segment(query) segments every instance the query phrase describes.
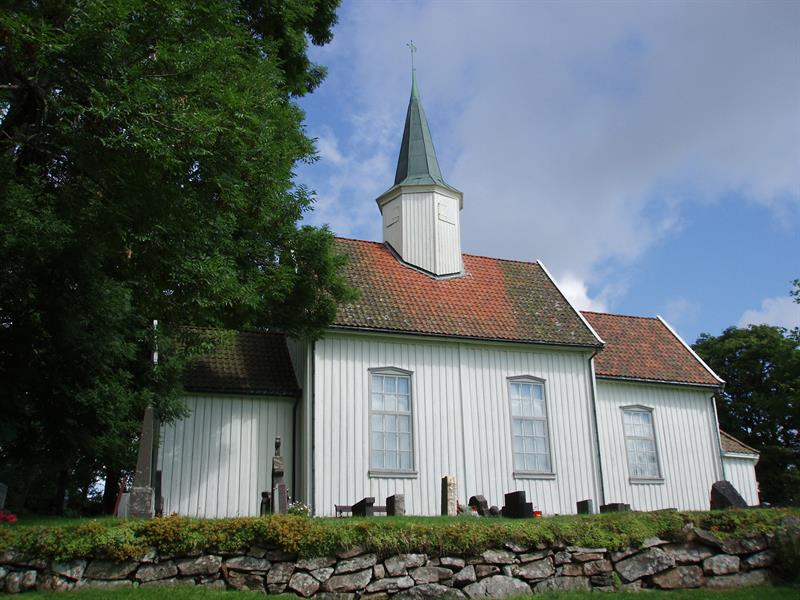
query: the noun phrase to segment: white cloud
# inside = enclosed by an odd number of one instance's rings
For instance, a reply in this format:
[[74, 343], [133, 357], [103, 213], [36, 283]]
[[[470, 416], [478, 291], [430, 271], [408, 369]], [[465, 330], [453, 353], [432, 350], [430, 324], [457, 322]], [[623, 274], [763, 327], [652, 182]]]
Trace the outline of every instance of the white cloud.
[[737, 325], [740, 327], [745, 327], [751, 324], [765, 324], [783, 327], [790, 329], [796, 327], [800, 327], [800, 304], [797, 304], [791, 297], [777, 297], [775, 298], [769, 298], [762, 301], [760, 308], [756, 309], [751, 309], [744, 312]]
[[[800, 206], [800, 119], [795, 118], [800, 100], [800, 79], [797, 75], [797, 27], [800, 22], [800, 3], [702, 3], [677, 1], [668, 3], [366, 3], [345, 5], [333, 47], [322, 49], [317, 59], [331, 65], [329, 85], [336, 86], [354, 119], [348, 138], [325, 150], [342, 166], [341, 175], [311, 185], [320, 192], [320, 213], [311, 218], [318, 223], [329, 219], [338, 234], [378, 238], [379, 218], [372, 199], [391, 185], [409, 89], [408, 36], [417, 44], [418, 79], [445, 179], [464, 192], [462, 239], [465, 251], [500, 257], [542, 260], [585, 307], [609, 302], [590, 297], [589, 290], [606, 288], [610, 265], [631, 265], [654, 245], [682, 228], [687, 201], [726, 202], [732, 191], [779, 212], [788, 205]], [[362, 186], [352, 183], [355, 177], [366, 178]]]
[[585, 310], [601, 312], [605, 312], [609, 309], [603, 295], [593, 298], [589, 296], [587, 285], [581, 280], [568, 273], [558, 279], [558, 285], [560, 289], [574, 307], [578, 310]]

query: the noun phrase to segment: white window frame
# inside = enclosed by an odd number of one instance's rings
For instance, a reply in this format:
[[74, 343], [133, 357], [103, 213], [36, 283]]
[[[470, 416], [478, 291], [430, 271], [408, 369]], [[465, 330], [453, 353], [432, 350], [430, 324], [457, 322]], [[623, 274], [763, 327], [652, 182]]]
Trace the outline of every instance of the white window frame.
[[[368, 409], [368, 424], [369, 448], [368, 461], [370, 477], [385, 477], [394, 478], [417, 477], [416, 464], [414, 414], [413, 372], [395, 367], [368, 368], [369, 386]], [[373, 449], [373, 432], [372, 425], [373, 415], [384, 415], [409, 416], [409, 426], [411, 457], [411, 468], [387, 468], [374, 466], [372, 461]], [[382, 376], [404, 377], [408, 379], [409, 399], [409, 411], [398, 411], [374, 410], [373, 405], [373, 379], [375, 375]], [[396, 452], [400, 452], [399, 448]]]
[[[664, 481], [658, 441], [655, 424], [655, 413], [654, 408], [642, 405], [629, 405], [620, 407], [622, 424], [622, 431], [625, 443], [626, 463], [628, 470], [630, 483], [656, 484]], [[630, 440], [644, 439], [651, 440], [653, 444], [656, 461], [656, 467], [657, 473], [653, 476], [637, 476], [633, 474], [633, 469], [630, 460]], [[650, 415], [650, 424], [652, 433], [652, 437], [628, 436], [625, 427], [625, 414], [630, 412], [644, 413]]]
[[[550, 416], [547, 399], [548, 395], [547, 391], [546, 380], [532, 375], [521, 375], [507, 378], [507, 389], [508, 399], [511, 448], [513, 471], [514, 478], [525, 479], [555, 479], [555, 472], [552, 440], [550, 428]], [[536, 421], [544, 423], [546, 449], [549, 469], [545, 470], [532, 470], [519, 467], [514, 449], [514, 423], [516, 419], [524, 422], [531, 421]], [[526, 416], [515, 416], [513, 411], [512, 384], [525, 384], [541, 387], [544, 412], [544, 417]]]

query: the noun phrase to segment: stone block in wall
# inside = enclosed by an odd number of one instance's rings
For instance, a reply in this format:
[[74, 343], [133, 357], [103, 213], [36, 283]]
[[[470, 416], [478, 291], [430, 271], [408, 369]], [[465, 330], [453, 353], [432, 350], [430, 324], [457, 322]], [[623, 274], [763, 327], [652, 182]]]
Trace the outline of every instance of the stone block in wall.
[[584, 563], [584, 573], [588, 576], [598, 575], [604, 573], [611, 572], [613, 568], [611, 561], [604, 559], [600, 559]]
[[51, 561], [49, 568], [51, 572], [71, 580], [76, 581], [81, 579], [86, 569], [87, 561], [79, 559], [78, 560], [64, 561], [66, 562]]
[[665, 552], [675, 560], [676, 564], [681, 565], [687, 565], [699, 563], [708, 558], [715, 553], [706, 546], [690, 542], [678, 543], [668, 544], [662, 547]]
[[136, 561], [128, 561], [118, 562], [106, 560], [92, 560], [87, 566], [83, 576], [90, 579], [115, 580], [120, 580], [127, 579], [136, 569], [140, 564]]
[[184, 587], [195, 586], [196, 583], [193, 577], [180, 577], [176, 578], [172, 578], [140, 583], [140, 587]]
[[391, 598], [394, 600], [463, 600], [467, 597], [460, 590], [452, 588], [439, 584], [431, 583], [433, 584], [422, 584], [401, 592]]
[[415, 580], [406, 574], [406, 576], [394, 577], [390, 577], [376, 580], [369, 584], [366, 589], [367, 593], [386, 592], [393, 593], [402, 590], [410, 588], [415, 585]]
[[222, 557], [215, 555], [205, 555], [195, 558], [179, 560], [176, 563], [179, 574], [183, 576], [212, 575], [218, 572], [222, 563]]
[[409, 574], [417, 584], [436, 583], [440, 581], [448, 579], [452, 577], [452, 573], [448, 568], [425, 566], [412, 569]]
[[389, 557], [384, 561], [384, 565], [390, 576], [399, 576], [407, 574], [407, 569], [424, 566], [427, 562], [427, 555], [423, 554], [402, 554]]
[[265, 572], [269, 570], [271, 565], [270, 561], [264, 558], [259, 558], [248, 556], [238, 556], [225, 560], [226, 569], [238, 571], [254, 571]]
[[533, 590], [536, 594], [541, 593], [559, 591], [569, 592], [574, 591], [591, 591], [591, 585], [588, 577], [581, 576], [577, 577], [555, 577], [544, 580], [534, 585]]
[[653, 575], [674, 566], [676, 561], [659, 547], [653, 547], [625, 559], [616, 564], [616, 570], [625, 582], [631, 582], [639, 579], [644, 576]]
[[76, 581], [54, 573], [44, 573], [37, 576], [36, 590], [46, 592], [64, 592], [72, 590], [76, 587]]
[[476, 581], [477, 577], [475, 567], [474, 565], [468, 565], [453, 575], [453, 585], [460, 588]]
[[142, 565], [136, 572], [135, 578], [142, 583], [158, 580], [162, 580], [174, 577], [178, 574], [178, 569], [173, 561], [167, 561], [159, 563]]
[[766, 550], [752, 555], [746, 558], [742, 562], [742, 566], [748, 570], [769, 567], [773, 565], [775, 561], [775, 555], [773, 551], [769, 550]]
[[323, 583], [329, 579], [332, 576], [335, 569], [332, 567], [325, 567], [313, 570], [310, 574], [316, 579], [320, 582]]
[[83, 579], [79, 584], [79, 588], [100, 589], [112, 589], [132, 587], [134, 582], [128, 579], [112, 580], [103, 580]]
[[377, 555], [373, 553], [369, 553], [348, 559], [342, 560], [336, 565], [335, 572], [336, 575], [349, 573], [373, 567], [377, 562]]
[[265, 592], [265, 575], [252, 572], [240, 572], [232, 571], [228, 573], [227, 580], [231, 587], [240, 591], [250, 591]]
[[327, 556], [323, 557], [311, 558], [298, 560], [295, 565], [297, 570], [312, 571], [326, 567], [330, 567], [336, 564], [336, 560], [334, 557]]
[[500, 568], [495, 565], [488, 565], [480, 564], [474, 566], [476, 575], [478, 579], [479, 579], [500, 573]]
[[571, 562], [571, 554], [564, 550], [554, 553], [554, 564], [559, 565], [566, 564]]
[[531, 592], [531, 587], [525, 582], [515, 578], [504, 575], [494, 575], [466, 586], [463, 591], [469, 598], [504, 598], [511, 596], [529, 595]]
[[657, 587], [663, 589], [677, 589], [702, 587], [705, 582], [705, 577], [702, 568], [696, 565], [688, 565], [684, 566], [678, 566], [653, 576], [651, 581]]
[[771, 582], [770, 573], [766, 570], [752, 570], [754, 571], [718, 576], [711, 576], [706, 579], [706, 587], [711, 588], [733, 588], [766, 585]]
[[483, 552], [481, 556], [484, 562], [490, 564], [498, 564], [502, 565], [509, 564], [514, 564], [517, 560], [514, 553], [506, 550], [495, 549], [491, 549]]
[[583, 563], [569, 563], [562, 566], [560, 574], [569, 577], [582, 576], [584, 573], [583, 567]]
[[554, 553], [550, 550], [539, 550], [539, 551], [523, 553], [518, 556], [519, 562], [522, 563], [536, 561], [550, 556]]
[[765, 536], [756, 536], [747, 538], [723, 540], [721, 547], [722, 551], [727, 554], [736, 554], [738, 555], [749, 554], [765, 550], [768, 546], [768, 542]]
[[517, 577], [520, 577], [527, 580], [538, 580], [553, 576], [556, 572], [551, 558], [548, 557], [541, 560], [530, 562], [520, 565], [515, 565], [511, 567], [512, 574]]
[[441, 557], [440, 560], [440, 566], [448, 568], [455, 570], [459, 570], [464, 568], [465, 564], [465, 559], [458, 557]]
[[606, 573], [598, 575], [594, 575], [590, 577], [590, 582], [593, 588], [612, 588], [608, 591], [612, 591], [614, 586], [614, 576], [610, 573]]
[[369, 583], [372, 577], [372, 569], [370, 568], [359, 572], [351, 573], [340, 575], [334, 575], [325, 582], [322, 587], [323, 591], [330, 592], [352, 592], [364, 590]]
[[303, 572], [296, 572], [291, 577], [288, 584], [288, 588], [300, 595], [307, 598], [311, 596], [317, 592], [320, 586], [320, 582], [316, 580], [313, 576]]
[[708, 558], [703, 561], [703, 569], [705, 573], [712, 575], [723, 575], [739, 572], [740, 560], [738, 556], [720, 554]]

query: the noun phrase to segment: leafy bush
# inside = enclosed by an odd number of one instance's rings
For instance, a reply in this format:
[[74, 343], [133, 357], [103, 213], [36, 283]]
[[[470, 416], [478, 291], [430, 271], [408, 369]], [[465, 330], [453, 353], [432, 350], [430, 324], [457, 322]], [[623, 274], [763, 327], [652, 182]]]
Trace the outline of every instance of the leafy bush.
[[245, 549], [252, 545], [275, 546], [302, 557], [320, 556], [359, 545], [384, 556], [402, 552], [423, 552], [431, 554], [475, 554], [508, 541], [531, 545], [559, 541], [567, 544], [615, 549], [637, 545], [650, 536], [679, 541], [686, 537], [686, 524], [691, 522], [722, 537], [750, 535], [777, 531], [786, 517], [800, 517], [798, 509], [745, 510], [744, 511], [624, 513], [587, 516], [560, 516], [522, 520], [452, 517], [405, 517], [329, 519], [292, 515], [221, 519], [195, 519], [173, 516], [148, 520], [102, 520], [64, 526], [0, 526], [0, 552], [12, 549], [30, 557], [66, 560], [75, 558], [104, 557], [119, 560], [139, 557], [152, 547], [165, 554], [182, 555], [195, 551], [230, 552]]

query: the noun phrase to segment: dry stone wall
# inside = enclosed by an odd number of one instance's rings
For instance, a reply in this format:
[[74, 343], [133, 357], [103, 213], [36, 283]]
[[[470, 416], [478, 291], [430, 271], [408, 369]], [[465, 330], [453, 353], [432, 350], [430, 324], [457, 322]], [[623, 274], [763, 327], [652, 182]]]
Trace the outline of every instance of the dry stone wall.
[[287, 593], [324, 600], [422, 600], [430, 598], [499, 598], [547, 591], [618, 590], [738, 587], [771, 583], [775, 554], [771, 537], [762, 536], [723, 541], [707, 531], [693, 530], [687, 542], [673, 543], [659, 539], [648, 539], [639, 547], [617, 551], [560, 545], [527, 547], [508, 542], [503, 548], [489, 549], [477, 556], [431, 556], [424, 554], [404, 554], [382, 557], [358, 547], [334, 556], [298, 559], [278, 549], [254, 546], [235, 554], [199, 553], [193, 556], [159, 555], [154, 549], [136, 561], [114, 562], [100, 559], [63, 562], [29, 560], [11, 551], [0, 555], [0, 592], [13, 594], [33, 590], [69, 590], [81, 588], [102, 588], [164, 586], [205, 586], [210, 588], [248, 590], [274, 594]]

